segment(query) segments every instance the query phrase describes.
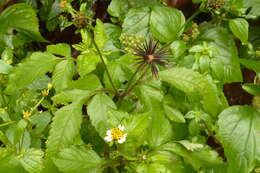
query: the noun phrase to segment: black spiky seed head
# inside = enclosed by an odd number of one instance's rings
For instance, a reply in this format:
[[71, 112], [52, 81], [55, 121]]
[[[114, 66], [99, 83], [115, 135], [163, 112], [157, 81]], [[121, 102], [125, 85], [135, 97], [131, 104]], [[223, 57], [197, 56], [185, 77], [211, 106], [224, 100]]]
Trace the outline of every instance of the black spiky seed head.
[[139, 57], [134, 59], [138, 62], [136, 62], [135, 65], [137, 65], [137, 70], [141, 70], [145, 68], [145, 66], [147, 66], [151, 69], [152, 75], [154, 78], [158, 78], [158, 69], [157, 65], [164, 66], [165, 66], [168, 64], [167, 60], [169, 59], [167, 55], [169, 55], [168, 54], [165, 48], [159, 48], [159, 42], [157, 41], [155, 41], [151, 38], [150, 38], [144, 42], [145, 43], [141, 45], [134, 48], [134, 54]]

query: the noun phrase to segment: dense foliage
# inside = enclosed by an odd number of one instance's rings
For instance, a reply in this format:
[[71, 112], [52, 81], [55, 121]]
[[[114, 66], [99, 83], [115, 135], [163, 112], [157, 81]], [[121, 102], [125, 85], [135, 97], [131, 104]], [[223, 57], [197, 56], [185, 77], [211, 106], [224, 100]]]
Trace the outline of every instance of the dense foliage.
[[[0, 7], [0, 172], [7, 173], [111, 173], [190, 173], [194, 172], [207, 173], [260, 173], [260, 165], [260, 29], [259, 25], [260, 7], [260, 0], [193, 0], [188, 8], [174, 8], [177, 1], [155, 0], [17, 0], [0, 0]], [[238, 99], [245, 94], [250, 101], [237, 103], [232, 94], [234, 84], [241, 89]]]

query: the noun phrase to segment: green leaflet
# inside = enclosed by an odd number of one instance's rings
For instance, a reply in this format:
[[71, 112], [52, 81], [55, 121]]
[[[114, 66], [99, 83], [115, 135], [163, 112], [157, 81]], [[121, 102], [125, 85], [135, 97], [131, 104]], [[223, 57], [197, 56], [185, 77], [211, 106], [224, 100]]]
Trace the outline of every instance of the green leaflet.
[[221, 101], [220, 96], [218, 93], [219, 92], [216, 86], [211, 79], [210, 81], [209, 78], [191, 70], [183, 68], [171, 68], [171, 69], [160, 72], [160, 76], [161, 80], [169, 83], [178, 89], [184, 92], [189, 95], [198, 95], [202, 98], [201, 103], [201, 104], [207, 113], [209, 113], [214, 117], [216, 117], [218, 113], [222, 111], [227, 105]]
[[74, 72], [74, 63], [72, 59], [67, 59], [69, 60], [64, 60], [58, 63], [55, 68], [53, 74], [52, 79], [54, 87], [56, 90], [58, 92], [64, 89], [68, 88], [69, 85], [72, 80]]
[[13, 67], [2, 60], [0, 60], [0, 74], [9, 74], [11, 72], [12, 68]]
[[106, 133], [106, 129], [107, 130], [114, 127], [109, 126], [111, 125], [107, 122], [109, 115], [108, 110], [112, 108], [116, 109], [116, 105], [115, 104], [110, 97], [105, 94], [100, 94], [102, 93], [95, 95], [90, 102], [88, 108], [88, 114], [90, 117], [90, 119], [92, 124], [96, 129], [101, 137], [104, 137]]
[[246, 44], [248, 41], [248, 31], [249, 25], [248, 23], [245, 19], [241, 18], [235, 18], [237, 19], [233, 19], [229, 20], [229, 27], [235, 36], [241, 40], [242, 42], [242, 43]]
[[93, 150], [88, 149], [81, 147], [81, 148], [73, 146], [74, 147], [67, 148], [60, 151], [58, 155], [54, 160], [54, 164], [55, 163], [61, 172], [68, 173], [82, 172], [91, 173], [99, 173], [103, 172], [101, 167], [104, 162]]
[[43, 160], [44, 152], [39, 149], [35, 149], [31, 148], [26, 150], [22, 153], [21, 152], [21, 157], [19, 159], [21, 163], [25, 170], [29, 172], [30, 173], [40, 173], [43, 168]]
[[16, 91], [25, 87], [30, 84], [36, 79], [43, 76], [45, 73], [50, 72], [52, 71], [54, 67], [60, 60], [51, 54], [46, 52], [45, 53], [39, 52], [35, 52], [24, 62], [18, 65], [10, 75], [9, 77], [9, 81], [7, 85], [7, 87], [5, 91], [7, 94], [12, 94], [16, 92]]
[[9, 29], [14, 29], [33, 40], [38, 41], [45, 41], [45, 40], [41, 35], [39, 31], [38, 24], [38, 20], [35, 12], [32, 8], [32, 7], [24, 3], [19, 3], [14, 5], [13, 5], [3, 11], [0, 15], [0, 24], [1, 22], [0, 33], [2, 33], [7, 34]]
[[153, 7], [152, 9], [150, 21], [150, 28], [152, 33], [154, 37], [162, 42], [171, 42], [177, 39], [180, 35], [182, 31], [184, 23], [185, 23], [185, 18], [182, 12], [176, 9], [167, 7]]
[[52, 122], [51, 127], [50, 133], [48, 137], [47, 144], [47, 149], [46, 151], [47, 157], [51, 157], [56, 156], [57, 153], [62, 149], [69, 146], [71, 144], [72, 144], [75, 138], [79, 133], [80, 127], [81, 127], [82, 117], [82, 106], [85, 100], [81, 98], [77, 101], [76, 101], [71, 104], [60, 109], [56, 112]]
[[218, 135], [220, 138], [225, 150], [225, 154], [227, 158], [228, 162], [228, 173], [234, 173], [232, 172], [242, 173], [246, 173], [251, 172], [254, 167], [255, 161], [258, 152], [259, 156], [259, 147], [260, 135], [258, 134], [259, 130], [259, 124], [260, 120], [259, 117], [259, 113], [253, 107], [247, 106], [236, 106], [225, 109], [219, 116], [218, 124], [219, 128], [218, 131]]

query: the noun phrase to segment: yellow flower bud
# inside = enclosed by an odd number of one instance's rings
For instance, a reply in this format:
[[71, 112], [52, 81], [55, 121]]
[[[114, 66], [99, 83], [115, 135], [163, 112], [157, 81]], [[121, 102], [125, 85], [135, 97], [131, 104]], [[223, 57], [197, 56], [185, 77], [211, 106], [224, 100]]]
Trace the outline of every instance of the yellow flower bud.
[[25, 119], [29, 119], [27, 118], [31, 117], [31, 113], [28, 111], [23, 111], [23, 118]]

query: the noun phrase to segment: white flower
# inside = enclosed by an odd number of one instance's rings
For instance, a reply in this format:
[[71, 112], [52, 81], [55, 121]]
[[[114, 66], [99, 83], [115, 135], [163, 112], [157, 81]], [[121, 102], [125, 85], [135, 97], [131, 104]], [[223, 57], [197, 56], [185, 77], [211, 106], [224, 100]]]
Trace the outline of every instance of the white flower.
[[119, 125], [117, 128], [113, 128], [107, 131], [106, 134], [107, 136], [104, 137], [104, 140], [107, 142], [116, 141], [120, 144], [124, 143], [126, 140], [127, 134], [125, 133], [124, 135], [123, 130], [124, 132], [125, 128], [123, 125]]

